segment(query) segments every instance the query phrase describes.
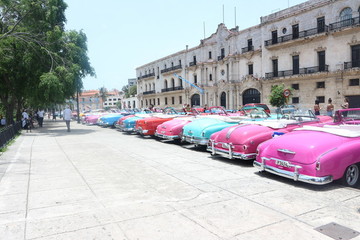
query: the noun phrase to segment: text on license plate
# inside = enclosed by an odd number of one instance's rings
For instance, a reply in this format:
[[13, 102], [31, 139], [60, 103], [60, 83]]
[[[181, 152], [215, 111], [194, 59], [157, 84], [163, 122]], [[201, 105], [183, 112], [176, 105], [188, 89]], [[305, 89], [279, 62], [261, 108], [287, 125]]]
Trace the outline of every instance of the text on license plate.
[[291, 167], [291, 164], [289, 162], [281, 160], [275, 160], [275, 164], [280, 166], [287, 167], [287, 168]]

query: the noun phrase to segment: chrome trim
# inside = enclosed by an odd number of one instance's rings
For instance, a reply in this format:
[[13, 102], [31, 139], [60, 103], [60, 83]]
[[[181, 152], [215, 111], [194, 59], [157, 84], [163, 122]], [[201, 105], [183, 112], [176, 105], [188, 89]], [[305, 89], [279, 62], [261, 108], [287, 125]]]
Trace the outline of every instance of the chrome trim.
[[168, 140], [171, 140], [180, 139], [180, 136], [178, 135], [170, 136], [162, 134], [160, 134], [156, 132], [155, 131], [155, 136]]
[[289, 154], [296, 154], [296, 152], [286, 149], [277, 149], [277, 151]]
[[215, 147], [209, 146], [207, 147], [207, 151], [210, 151], [212, 155], [218, 155], [222, 156], [226, 158], [233, 159], [235, 158], [245, 160], [252, 160], [256, 158], [256, 153], [244, 154], [235, 152], [231, 150], [231, 155], [230, 152], [227, 150], [214, 148], [216, 147], [214, 146]]
[[276, 160], [274, 159], [270, 159], [262, 156], [261, 160], [262, 162], [255, 161], [253, 162], [253, 166], [257, 168], [261, 171], [264, 171], [272, 173], [276, 175], [291, 179], [295, 181], [299, 181], [308, 183], [312, 184], [321, 185], [329, 183], [333, 181], [333, 177], [331, 176], [317, 177], [300, 174], [299, 174], [298, 170], [302, 167], [300, 166], [291, 164], [295, 167], [295, 172], [279, 169], [275, 167], [269, 166], [264, 163], [269, 160]]
[[207, 145], [209, 140], [209, 139], [204, 138], [200, 138], [192, 136], [189, 136], [183, 135], [182, 140], [184, 141], [198, 145]]

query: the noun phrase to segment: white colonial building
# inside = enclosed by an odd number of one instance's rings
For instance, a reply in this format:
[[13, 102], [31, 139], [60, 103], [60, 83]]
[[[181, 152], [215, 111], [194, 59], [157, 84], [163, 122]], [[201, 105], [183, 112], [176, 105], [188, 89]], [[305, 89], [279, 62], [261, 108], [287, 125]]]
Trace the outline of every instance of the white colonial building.
[[304, 108], [311, 108], [317, 98], [324, 109], [328, 98], [332, 98], [333, 102], [338, 109], [343, 102], [344, 97], [350, 98], [350, 107], [360, 107], [360, 26], [359, 22], [360, 0], [312, 0], [260, 18], [261, 24], [242, 30], [237, 28], [229, 29], [223, 24], [219, 24], [217, 31], [209, 37], [200, 41], [200, 45], [177, 52], [173, 54], [146, 64], [137, 68], [137, 78], [139, 107], [148, 107], [152, 105], [161, 107], [170, 106], [180, 108], [183, 104], [200, 105], [221, 105], [230, 109], [235, 109], [242, 105], [252, 102], [261, 102], [269, 104], [269, 96], [272, 85], [283, 84], [287, 87], [294, 89], [289, 102]]

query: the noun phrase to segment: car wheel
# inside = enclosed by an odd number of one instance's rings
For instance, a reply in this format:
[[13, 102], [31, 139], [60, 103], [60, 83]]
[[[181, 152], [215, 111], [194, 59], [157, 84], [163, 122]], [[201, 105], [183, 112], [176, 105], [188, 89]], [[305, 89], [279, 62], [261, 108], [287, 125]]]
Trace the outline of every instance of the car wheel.
[[359, 181], [360, 175], [360, 169], [359, 164], [353, 164], [349, 166], [348, 166], [342, 178], [342, 183], [347, 186], [354, 187], [358, 186], [360, 183], [360, 179]]

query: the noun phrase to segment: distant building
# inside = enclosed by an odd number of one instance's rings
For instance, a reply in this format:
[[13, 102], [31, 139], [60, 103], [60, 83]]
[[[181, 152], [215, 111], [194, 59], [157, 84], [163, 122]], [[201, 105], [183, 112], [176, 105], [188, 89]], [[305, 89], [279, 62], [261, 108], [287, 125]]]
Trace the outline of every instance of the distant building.
[[213, 106], [220, 105], [230, 109], [237, 109], [239, 105], [254, 102], [262, 102], [268, 104], [272, 85], [282, 84], [294, 90], [289, 100], [289, 104], [294, 104], [301, 108], [312, 108], [315, 100], [319, 100], [324, 110], [328, 98], [332, 98], [334, 106], [338, 109], [346, 96], [350, 99], [350, 107], [360, 107], [360, 25], [359, 21], [360, 11], [360, 0], [312, 0], [260, 18], [260, 24], [241, 30], [237, 28], [228, 29], [223, 23], [219, 24], [217, 31], [207, 38], [201, 40], [198, 46], [188, 48], [140, 66], [136, 70], [139, 107], [148, 107], [152, 105], [161, 107], [170, 106], [178, 108], [184, 104]]
[[128, 86], [130, 87], [137, 84], [137, 79], [135, 78], [130, 78], [132, 79], [128, 79]]
[[121, 108], [121, 104], [116, 104], [119, 102], [124, 98], [124, 96], [123, 92], [116, 89], [113, 90], [108, 92], [107, 95], [108, 95], [105, 102], [103, 104], [104, 109], [106, 107], [115, 108], [119, 105], [120, 109]]
[[83, 91], [79, 96], [79, 107], [81, 112], [93, 110], [98, 109], [102, 109], [103, 107], [103, 102], [101, 98], [99, 96], [99, 90], [89, 90], [87, 91]]

